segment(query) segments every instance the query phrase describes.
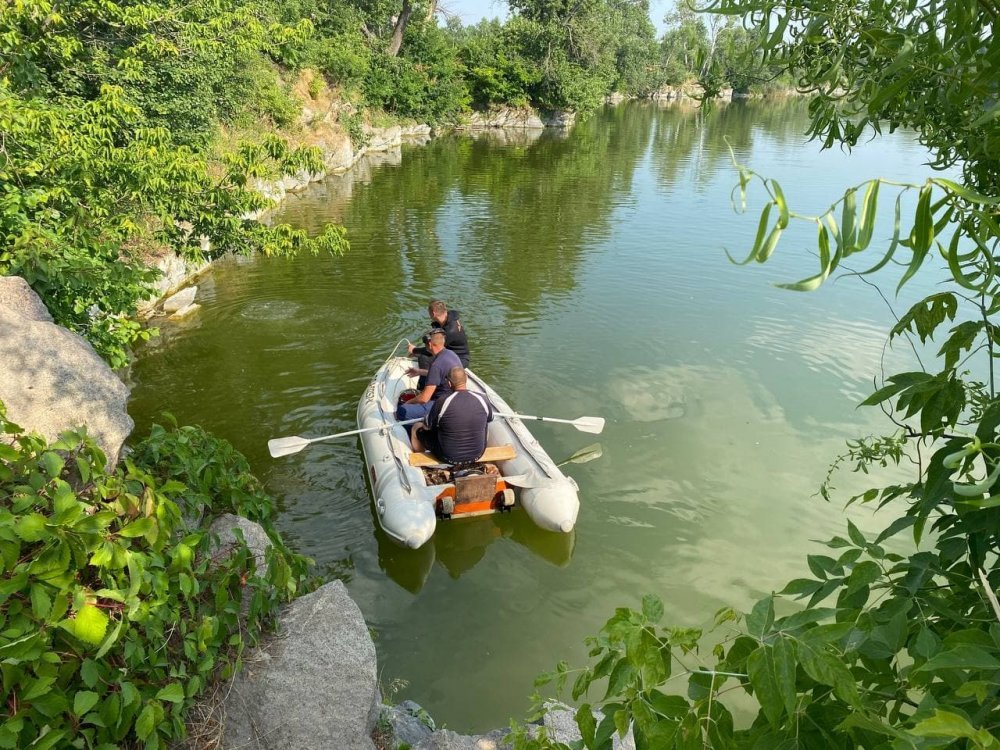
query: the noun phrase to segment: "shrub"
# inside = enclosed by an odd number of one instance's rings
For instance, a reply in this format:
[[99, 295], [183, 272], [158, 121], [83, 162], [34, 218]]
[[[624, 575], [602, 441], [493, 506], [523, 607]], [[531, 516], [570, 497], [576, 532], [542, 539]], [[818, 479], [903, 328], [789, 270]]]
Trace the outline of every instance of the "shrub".
[[[268, 523], [274, 506], [248, 471], [246, 460], [227, 443], [192, 427], [169, 430], [156, 426], [121, 468], [106, 474], [104, 455], [83, 431], [68, 432], [51, 444], [7, 421], [0, 404], [0, 431], [12, 444], [0, 443], [0, 518], [0, 657], [2, 661], [2, 700], [9, 711], [0, 726], [0, 748], [78, 748], [159, 747], [184, 734], [184, 712], [210, 681], [231, 674], [244, 646], [255, 641], [278, 605], [293, 596], [303, 584], [307, 560], [288, 551]], [[247, 546], [241, 544], [228, 560], [212, 560], [210, 535], [196, 523], [225, 512], [238, 513], [263, 524], [274, 545], [267, 553], [267, 570], [257, 570]], [[250, 607], [241, 628], [240, 603], [245, 598]]]

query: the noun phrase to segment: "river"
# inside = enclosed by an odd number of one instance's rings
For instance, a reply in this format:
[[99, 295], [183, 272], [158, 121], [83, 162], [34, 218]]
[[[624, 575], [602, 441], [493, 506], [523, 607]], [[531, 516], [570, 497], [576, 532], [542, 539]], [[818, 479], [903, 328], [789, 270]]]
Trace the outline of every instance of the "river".
[[[635, 103], [601, 111], [564, 134], [448, 135], [316, 185], [284, 203], [278, 218], [315, 231], [327, 220], [345, 224], [353, 249], [345, 256], [233, 259], [218, 263], [199, 283], [200, 312], [189, 321], [168, 324], [136, 357], [131, 411], [141, 435], [164, 409], [233, 442], [281, 504], [279, 527], [291, 547], [315, 559], [320, 576], [343, 578], [376, 635], [381, 681], [394, 701], [412, 697], [449, 728], [464, 732], [487, 730], [524, 716], [534, 677], [559, 662], [586, 663], [585, 642], [619, 606], [637, 607], [647, 591], [665, 600], [667, 621], [680, 626], [707, 627], [721, 606], [741, 607], [807, 573], [805, 554], [823, 551], [814, 541], [843, 531], [847, 492], [866, 485], [849, 474], [837, 478], [838, 500], [829, 504], [814, 496], [830, 463], [851, 436], [890, 430], [877, 409], [857, 409], [883, 366], [890, 373], [911, 366], [907, 347], [885, 348], [888, 328], [926, 283], [894, 297], [895, 279], [880, 279], [883, 290], [843, 277], [808, 295], [774, 287], [815, 273], [815, 228], [793, 225], [770, 264], [737, 267], [724, 255], [744, 256], [756, 231], [760, 191], [745, 216], [734, 212], [730, 194], [738, 179], [729, 155], [782, 185], [796, 211], [820, 212], [850, 186], [875, 175], [918, 181], [928, 174], [925, 151], [910, 134], [896, 133], [847, 153], [805, 141], [806, 103], [794, 100], [697, 107]], [[376, 529], [359, 441], [342, 438], [276, 461], [265, 450], [269, 437], [322, 435], [354, 429], [357, 401], [374, 371], [404, 336], [415, 340], [426, 327], [426, 303], [438, 296], [460, 311], [470, 337], [473, 368], [522, 413], [568, 418], [590, 415], [607, 418], [601, 459], [565, 469], [580, 485], [581, 511], [573, 535], [537, 531], [522, 513], [440, 524], [435, 540], [416, 552], [397, 548]], [[532, 431], [557, 462], [595, 440], [571, 427], [533, 422]], [[866, 508], [851, 508], [851, 517], [865, 530], [881, 525]], [[883, 248], [889, 231], [884, 221], [874, 236]], [[847, 265], [858, 270], [875, 263], [876, 255]]]

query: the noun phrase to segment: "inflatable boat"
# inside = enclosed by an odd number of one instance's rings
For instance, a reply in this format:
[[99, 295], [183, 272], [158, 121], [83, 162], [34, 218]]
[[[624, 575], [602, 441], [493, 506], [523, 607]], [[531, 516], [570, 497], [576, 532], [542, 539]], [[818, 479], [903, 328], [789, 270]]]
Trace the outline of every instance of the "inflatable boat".
[[468, 369], [468, 389], [486, 395], [496, 414], [488, 428], [486, 453], [473, 466], [450, 467], [431, 454], [412, 452], [407, 425], [396, 421], [394, 412], [403, 393], [416, 387], [416, 378], [406, 374], [415, 361], [407, 357], [391, 356], [378, 370], [359, 400], [357, 416], [367, 472], [373, 494], [375, 515], [382, 529], [393, 539], [410, 548], [419, 548], [433, 536], [438, 520], [509, 511], [520, 505], [535, 524], [548, 531], [568, 533], [573, 530], [579, 509], [578, 488], [573, 479], [564, 475], [528, 430], [521, 419], [495, 391]]

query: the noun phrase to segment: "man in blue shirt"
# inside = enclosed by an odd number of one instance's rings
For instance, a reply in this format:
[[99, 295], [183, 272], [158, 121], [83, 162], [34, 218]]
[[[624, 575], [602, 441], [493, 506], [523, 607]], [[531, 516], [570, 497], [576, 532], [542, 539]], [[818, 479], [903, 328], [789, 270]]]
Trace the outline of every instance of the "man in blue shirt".
[[467, 391], [467, 377], [463, 367], [456, 367], [450, 371], [447, 378], [454, 391], [437, 399], [423, 422], [415, 425], [411, 437], [411, 444], [415, 453], [427, 450], [447, 463], [455, 464], [476, 461], [486, 450], [488, 424], [493, 418], [493, 409], [487, 398], [481, 394]]
[[445, 348], [445, 332], [440, 329], [434, 329], [428, 339], [428, 348], [432, 356], [431, 362], [426, 372], [412, 367], [407, 374], [412, 376], [426, 375], [426, 381], [419, 394], [409, 401], [399, 405], [396, 412], [396, 418], [400, 421], [423, 417], [430, 411], [433, 401], [452, 390], [447, 377], [449, 372], [456, 367], [462, 368], [461, 362], [454, 352]]

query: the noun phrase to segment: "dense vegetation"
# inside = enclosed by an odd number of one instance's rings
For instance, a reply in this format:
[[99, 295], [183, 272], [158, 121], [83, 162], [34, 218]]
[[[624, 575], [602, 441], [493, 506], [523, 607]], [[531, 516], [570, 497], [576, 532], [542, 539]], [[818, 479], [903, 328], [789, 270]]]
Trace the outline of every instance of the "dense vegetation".
[[[574, 747], [611, 749], [613, 736], [632, 728], [638, 748], [1000, 748], [1000, 565], [1000, 406], [994, 369], [1000, 295], [998, 272], [1000, 185], [1000, 42], [994, 34], [997, 6], [990, 2], [849, 3], [831, 0], [715, 0], [717, 13], [752, 20], [765, 40], [762, 63], [794, 71], [800, 87], [812, 91], [812, 133], [820, 145], [851, 145], [886, 128], [912, 127], [932, 153], [934, 166], [962, 169], [961, 183], [931, 175], [923, 184], [903, 185], [879, 179], [851, 187], [820, 217], [793, 213], [778, 183], [741, 168], [739, 190], [744, 202], [753, 183], [767, 196], [754, 245], [745, 261], [767, 262], [791, 220], [805, 220], [817, 226], [819, 270], [814, 277], [785, 285], [792, 290], [814, 290], [849, 257], [873, 248], [877, 254], [865, 276], [899, 268], [898, 288], [937, 258], [946, 269], [938, 291], [914, 305], [887, 334], [890, 342], [940, 339], [938, 358], [914, 371], [887, 375], [864, 404], [883, 408], [890, 433], [859, 438], [833, 463], [878, 478], [880, 467], [895, 466], [907, 479], [877, 485], [846, 501], [881, 508], [886, 527], [872, 538], [848, 522], [846, 534], [827, 541], [825, 553], [808, 556], [808, 573], [756, 603], [747, 615], [720, 610], [710, 639], [698, 630], [663, 627], [664, 607], [656, 597], [645, 597], [640, 611], [619, 609], [591, 644], [592, 665], [572, 671], [564, 663], [540, 682], [571, 683], [574, 700], [600, 686], [600, 699], [582, 704], [576, 717], [584, 739]], [[885, 245], [876, 240], [875, 207], [891, 191], [896, 216]], [[566, 747], [517, 731], [518, 749]], [[820, 493], [829, 500], [835, 493], [828, 477]], [[904, 217], [906, 195], [912, 195], [913, 213]], [[590, 711], [604, 711], [599, 723]]]
[[[0, 643], [3, 711], [0, 748], [64, 748], [167, 747], [169, 740], [183, 736], [185, 711], [212, 680], [230, 676], [245, 646], [254, 643], [269, 615], [301, 589], [306, 561], [285, 549], [271, 527], [272, 503], [249, 473], [246, 461], [230, 445], [195, 428], [165, 429], [156, 425], [120, 468], [106, 474], [105, 456], [84, 433], [67, 433], [51, 445], [7, 421], [0, 406], [0, 526], [0, 553], [4, 569], [0, 584]], [[229, 558], [216, 559], [208, 524], [223, 513], [236, 513], [263, 524], [272, 540], [264, 569], [258, 569], [248, 547], [238, 544]]]
[[[284, 226], [266, 227], [250, 219], [269, 204], [253, 187], [282, 174], [321, 169], [316, 150], [291, 147], [302, 104], [288, 92], [296, 71], [309, 66], [345, 97], [363, 110], [435, 123], [451, 121], [470, 108], [508, 105], [588, 111], [607, 94], [647, 95], [665, 83], [698, 79], [712, 92], [728, 82], [745, 88], [753, 71], [732, 61], [748, 44], [746, 32], [735, 26], [711, 29], [684, 10], [660, 47], [650, 20], [648, 0], [588, 0], [570, 3], [515, 0], [506, 23], [484, 21], [468, 29], [453, 21], [441, 28], [437, 2], [402, 0], [221, 0], [137, 2], [133, 0], [26, 0], [3, 5], [0, 15], [0, 273], [24, 275], [60, 323], [85, 335], [114, 366], [125, 364], [131, 343], [148, 335], [134, 319], [138, 303], [147, 296], [153, 273], [147, 268], [149, 256], [173, 251], [195, 261], [230, 251], [288, 253], [304, 248], [341, 252], [348, 246], [342, 230], [331, 225], [321, 237], [311, 239]], [[359, 113], [344, 109], [340, 124], [357, 140], [361, 137]], [[238, 138], [244, 132], [255, 134], [247, 143]]]

